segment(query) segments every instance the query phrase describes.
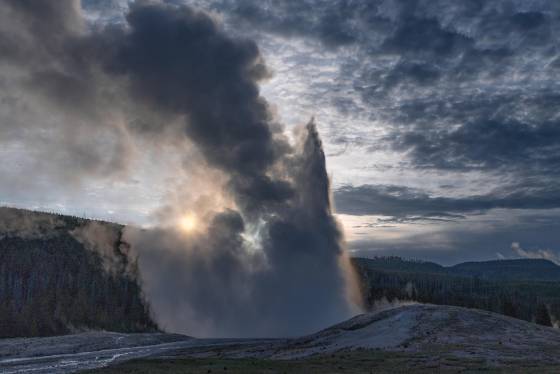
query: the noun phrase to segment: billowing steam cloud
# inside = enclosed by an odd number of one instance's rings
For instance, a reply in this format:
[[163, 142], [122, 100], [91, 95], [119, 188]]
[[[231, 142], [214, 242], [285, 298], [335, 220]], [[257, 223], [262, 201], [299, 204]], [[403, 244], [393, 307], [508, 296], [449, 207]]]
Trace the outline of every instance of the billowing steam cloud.
[[[186, 163], [194, 178], [162, 212], [162, 229], [128, 231], [128, 237], [138, 258], [144, 288], [158, 321], [167, 329], [195, 335], [218, 336], [285, 336], [308, 332], [347, 317], [352, 312], [351, 293], [353, 281], [343, 249], [343, 238], [332, 214], [324, 153], [313, 121], [295, 135], [295, 145], [289, 142], [259, 93], [258, 82], [269, 75], [254, 42], [228, 37], [208, 15], [186, 7], [146, 1], [132, 3], [125, 24], [90, 30], [82, 20], [78, 2], [72, 0], [6, 0], [0, 12], [0, 84], [13, 89], [11, 122], [2, 122], [0, 133], [16, 137], [20, 128], [13, 121], [41, 122], [48, 112], [48, 129], [62, 138], [55, 153], [73, 164], [53, 167], [59, 173], [120, 174], [138, 151], [133, 145], [138, 139], [155, 144], [195, 145], [196, 153]], [[190, 214], [186, 230], [175, 229], [182, 214]], [[0, 110], [4, 112], [7, 104], [4, 97]], [[58, 165], [56, 157], [48, 166]]]
[[[206, 232], [186, 238], [168, 231], [137, 232], [130, 235], [140, 253], [140, 269], [145, 281], [145, 289], [161, 323], [172, 330], [215, 336], [287, 336], [312, 331], [348, 316], [351, 311], [348, 298], [350, 280], [344, 268], [346, 260], [342, 251], [340, 233], [330, 212], [328, 179], [325, 171], [324, 156], [313, 124], [309, 124], [302, 147], [291, 163], [290, 187], [293, 191], [290, 197], [269, 206], [266, 211], [254, 218], [253, 211], [244, 209], [224, 211], [213, 216]], [[260, 199], [242, 195], [237, 197], [250, 200], [244, 205], [258, 206]]]

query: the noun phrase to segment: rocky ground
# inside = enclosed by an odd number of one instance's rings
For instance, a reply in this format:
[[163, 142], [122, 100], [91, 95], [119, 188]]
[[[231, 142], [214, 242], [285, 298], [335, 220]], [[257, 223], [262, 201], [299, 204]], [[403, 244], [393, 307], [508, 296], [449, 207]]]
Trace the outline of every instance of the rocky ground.
[[347, 372], [358, 373], [381, 372], [519, 372], [560, 373], [560, 332], [554, 329], [483, 311], [454, 307], [416, 304], [404, 306], [376, 313], [361, 315], [315, 334], [295, 339], [252, 340], [248, 339], [196, 339], [177, 335], [92, 333], [53, 338], [9, 339], [0, 342], [0, 371], [4, 373], [33, 372], [65, 373], [96, 368], [101, 373], [176, 373], [236, 372], [241, 373], [324, 373]]

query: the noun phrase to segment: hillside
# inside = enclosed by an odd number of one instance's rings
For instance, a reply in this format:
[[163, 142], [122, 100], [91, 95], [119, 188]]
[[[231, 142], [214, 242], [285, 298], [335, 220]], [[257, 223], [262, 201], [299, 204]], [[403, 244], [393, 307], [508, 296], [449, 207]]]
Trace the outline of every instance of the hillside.
[[455, 265], [444, 269], [447, 273], [460, 276], [465, 276], [478, 277], [482, 279], [502, 281], [560, 281], [560, 267], [549, 260], [539, 259], [516, 259], [512, 260], [501, 260], [481, 262], [468, 262]]
[[0, 337], [31, 336], [43, 336], [61, 334], [88, 329], [102, 329], [125, 332], [142, 331], [155, 331], [157, 327], [150, 318], [149, 309], [142, 297], [135, 263], [130, 261], [127, 255], [128, 245], [122, 239], [122, 226], [110, 223], [65, 216], [3, 207], [0, 211]]
[[359, 265], [370, 268], [375, 269], [389, 271], [391, 271], [421, 273], [446, 273], [447, 269], [443, 266], [432, 262], [413, 260], [407, 260], [394, 256], [387, 257], [365, 258], [353, 258], [352, 260]]
[[446, 274], [455, 276], [474, 277], [485, 280], [508, 281], [560, 281], [560, 266], [548, 260], [540, 259], [522, 259], [469, 262], [462, 263], [446, 267], [433, 262], [425, 261], [403, 259], [399, 257], [393, 256], [391, 257], [361, 258], [356, 258], [353, 260], [370, 268], [374, 268], [380, 270], [406, 272]]
[[560, 267], [549, 261], [529, 259], [463, 263], [448, 268], [434, 263], [406, 260], [396, 257], [370, 259], [358, 258], [353, 259], [361, 280], [362, 289], [366, 303], [371, 308], [375, 308], [380, 302], [411, 301], [444, 305], [451, 305], [482, 309], [550, 326], [558, 323], [560, 313]]

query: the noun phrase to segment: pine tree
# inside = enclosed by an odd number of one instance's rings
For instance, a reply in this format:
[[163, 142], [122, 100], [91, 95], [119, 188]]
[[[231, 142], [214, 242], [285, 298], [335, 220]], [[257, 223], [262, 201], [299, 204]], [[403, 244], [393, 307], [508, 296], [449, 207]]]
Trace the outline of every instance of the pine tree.
[[536, 310], [535, 321], [538, 324], [546, 326], [552, 326], [552, 324], [551, 320], [547, 306], [543, 303], [539, 303]]

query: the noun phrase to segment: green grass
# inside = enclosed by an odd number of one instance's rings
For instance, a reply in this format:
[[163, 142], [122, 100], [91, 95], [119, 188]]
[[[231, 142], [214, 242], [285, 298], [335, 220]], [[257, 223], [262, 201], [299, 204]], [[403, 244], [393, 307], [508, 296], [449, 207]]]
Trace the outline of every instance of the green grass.
[[361, 374], [378, 373], [524, 373], [560, 373], [560, 366], [548, 366], [533, 362], [523, 362], [507, 363], [500, 367], [491, 366], [483, 360], [449, 356], [440, 356], [436, 361], [432, 355], [393, 353], [378, 351], [361, 351], [348, 353], [339, 353], [335, 355], [319, 356], [302, 360], [229, 359], [213, 358], [196, 358], [154, 359], [133, 360], [116, 366], [86, 372], [92, 374], [128, 374], [158, 374], [162, 373], [171, 374], [227, 373], [252, 374], [280, 374], [284, 373], [297, 374], [314, 374], [345, 373]]

